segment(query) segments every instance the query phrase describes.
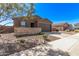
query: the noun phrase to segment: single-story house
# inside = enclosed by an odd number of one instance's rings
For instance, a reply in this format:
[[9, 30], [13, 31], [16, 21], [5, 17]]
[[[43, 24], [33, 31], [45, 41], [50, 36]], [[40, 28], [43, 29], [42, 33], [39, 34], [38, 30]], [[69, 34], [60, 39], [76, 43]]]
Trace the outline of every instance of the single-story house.
[[52, 24], [52, 31], [57, 31], [55, 30], [61, 31], [65, 31], [63, 30], [69, 29], [70, 25], [67, 23], [60, 23], [58, 24]]
[[31, 34], [35, 34], [41, 32], [51, 32], [51, 30], [52, 22], [50, 20], [41, 18], [42, 17], [36, 16], [31, 16], [30, 18], [26, 16], [22, 16], [24, 17], [17, 17], [13, 18], [14, 24], [14, 31], [20, 33]]

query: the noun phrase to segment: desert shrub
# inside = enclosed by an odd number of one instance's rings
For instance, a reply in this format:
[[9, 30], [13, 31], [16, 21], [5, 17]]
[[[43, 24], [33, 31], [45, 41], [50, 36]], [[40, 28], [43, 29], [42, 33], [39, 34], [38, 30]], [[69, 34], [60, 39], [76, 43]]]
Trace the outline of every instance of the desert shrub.
[[39, 35], [44, 35], [46, 33], [40, 32]]
[[25, 43], [25, 40], [23, 39], [21, 39], [16, 41], [19, 43]]
[[57, 30], [56, 28], [56, 32], [59, 32], [58, 28]]
[[79, 30], [75, 30], [75, 32], [79, 32]]
[[68, 29], [66, 29], [65, 32], [70, 32], [70, 30]]
[[53, 41], [61, 38], [58, 37], [52, 36], [47, 35], [49, 34], [44, 34], [46, 35], [43, 35], [44, 40], [47, 41]]
[[43, 35], [43, 38], [46, 39], [47, 39], [47, 35]]
[[18, 40], [15, 42], [21, 46], [25, 47], [26, 45], [26, 41], [23, 39], [19, 39], [21, 40]]
[[44, 34], [43, 36], [44, 40], [49, 41], [48, 36], [48, 34]]

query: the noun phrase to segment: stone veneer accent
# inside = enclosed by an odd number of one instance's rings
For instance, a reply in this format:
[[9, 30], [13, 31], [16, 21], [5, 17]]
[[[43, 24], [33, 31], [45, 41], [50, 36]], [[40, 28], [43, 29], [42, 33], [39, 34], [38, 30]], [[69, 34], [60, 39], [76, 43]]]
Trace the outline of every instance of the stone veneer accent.
[[29, 28], [20, 27], [16, 27], [18, 28], [14, 28], [14, 31], [16, 34], [17, 35], [30, 34], [37, 34], [41, 32], [41, 28], [33, 28], [27, 27]]

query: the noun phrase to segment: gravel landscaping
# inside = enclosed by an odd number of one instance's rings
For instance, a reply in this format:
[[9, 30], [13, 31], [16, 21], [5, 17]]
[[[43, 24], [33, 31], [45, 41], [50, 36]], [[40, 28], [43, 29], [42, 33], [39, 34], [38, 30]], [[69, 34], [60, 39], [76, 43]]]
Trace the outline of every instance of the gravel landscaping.
[[[47, 43], [47, 40], [42, 36], [44, 35], [34, 35], [30, 36], [18, 37], [14, 36], [14, 33], [9, 33], [7, 34], [1, 34], [0, 41], [0, 56], [7, 56], [12, 54], [13, 55], [17, 55], [15, 56], [19, 55], [17, 56], [23, 55], [30, 56], [34, 55], [32, 56], [40, 56], [53, 55], [61, 55], [62, 50], [61, 52], [57, 51], [55, 51], [51, 49], [51, 47], [45, 43]], [[53, 41], [59, 39], [61, 38], [59, 38], [54, 36], [50, 36], [46, 39], [49, 39], [49, 41]], [[49, 52], [52, 50], [52, 52], [53, 53]]]
[[60, 51], [62, 50], [56, 50], [55, 48], [55, 50], [51, 48], [51, 46], [47, 44], [44, 44], [37, 46], [23, 51], [22, 51], [18, 53], [15, 53], [8, 56], [68, 56], [70, 55], [66, 52]]
[[[16, 38], [13, 33], [9, 34], [1, 34], [0, 41], [0, 55], [3, 56], [9, 55], [14, 53], [17, 52], [27, 49], [34, 47], [38, 45], [46, 43], [45, 42], [45, 40], [41, 39], [43, 38], [39, 36], [33, 37], [35, 36], [26, 37], [22, 37]], [[40, 37], [40, 38], [39, 39], [39, 37]]]

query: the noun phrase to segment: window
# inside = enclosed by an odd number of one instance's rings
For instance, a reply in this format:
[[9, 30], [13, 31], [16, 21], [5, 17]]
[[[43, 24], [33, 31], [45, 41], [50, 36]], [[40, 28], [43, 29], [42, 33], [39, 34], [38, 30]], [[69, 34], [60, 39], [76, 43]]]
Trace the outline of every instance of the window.
[[26, 22], [25, 21], [21, 21], [21, 26], [24, 27], [26, 26]]

